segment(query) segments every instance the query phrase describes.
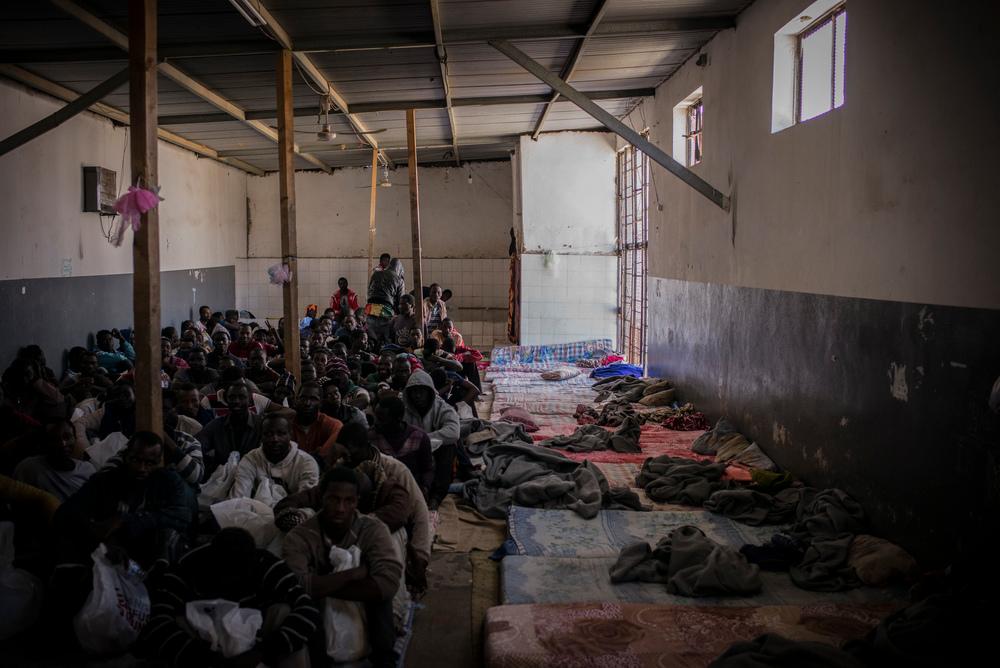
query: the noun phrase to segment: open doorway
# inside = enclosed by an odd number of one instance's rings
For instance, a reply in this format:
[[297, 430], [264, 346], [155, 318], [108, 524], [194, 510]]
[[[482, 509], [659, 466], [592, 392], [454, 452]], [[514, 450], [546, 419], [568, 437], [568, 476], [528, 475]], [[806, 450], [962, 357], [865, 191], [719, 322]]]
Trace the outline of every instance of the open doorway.
[[646, 367], [647, 263], [648, 231], [648, 185], [650, 180], [650, 168], [647, 156], [631, 144], [617, 152], [617, 176], [616, 180], [619, 275], [619, 288], [618, 331], [619, 345], [628, 363]]

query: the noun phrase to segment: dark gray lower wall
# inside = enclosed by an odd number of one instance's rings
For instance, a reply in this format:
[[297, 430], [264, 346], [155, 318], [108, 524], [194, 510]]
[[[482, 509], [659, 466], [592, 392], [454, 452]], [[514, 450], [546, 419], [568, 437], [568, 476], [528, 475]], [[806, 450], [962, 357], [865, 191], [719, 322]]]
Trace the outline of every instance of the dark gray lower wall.
[[[14, 357], [18, 348], [29, 343], [39, 344], [45, 352], [50, 365], [57, 373], [61, 370], [64, 352], [74, 345], [91, 346], [93, 334], [100, 329], [132, 327], [132, 274], [113, 275], [0, 281], [0, 363], [5, 368]], [[234, 266], [219, 267], [162, 272], [161, 280], [162, 326], [177, 325], [195, 315], [200, 305], [207, 304], [218, 310], [235, 307], [235, 271]]]
[[998, 483], [998, 423], [986, 406], [991, 387], [1000, 372], [1000, 311], [857, 299], [651, 278], [649, 282], [649, 373], [675, 380], [682, 400], [691, 400], [713, 420], [724, 414], [780, 464], [813, 486], [839, 486], [860, 500], [868, 511], [875, 532], [905, 545], [926, 560], [943, 562], [995, 524]]

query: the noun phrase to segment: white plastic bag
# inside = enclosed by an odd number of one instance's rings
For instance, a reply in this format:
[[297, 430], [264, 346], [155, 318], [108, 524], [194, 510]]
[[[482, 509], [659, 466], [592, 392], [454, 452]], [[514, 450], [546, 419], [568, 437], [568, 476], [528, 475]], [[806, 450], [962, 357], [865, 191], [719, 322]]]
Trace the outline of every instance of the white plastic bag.
[[121, 432], [113, 432], [103, 439], [95, 441], [90, 447], [86, 448], [86, 452], [94, 466], [98, 471], [102, 469], [109, 459], [125, 448], [128, 442], [128, 438]]
[[228, 498], [230, 489], [233, 483], [240, 458], [240, 453], [235, 451], [230, 453], [229, 457], [226, 463], [218, 467], [201, 487], [198, 499], [200, 508], [206, 509], [215, 503]]
[[78, 640], [83, 649], [94, 654], [108, 654], [127, 650], [137, 639], [150, 614], [150, 598], [139, 574], [127, 564], [114, 565], [107, 558], [105, 544], [100, 544], [91, 555], [93, 560], [93, 588], [84, 605], [74, 618], [74, 629]]
[[260, 611], [252, 608], [241, 608], [238, 603], [222, 599], [188, 601], [185, 615], [188, 623], [201, 639], [211, 644], [211, 650], [217, 653], [221, 652], [224, 657], [230, 658], [251, 650], [257, 644], [257, 635], [263, 624], [263, 617]]
[[274, 522], [273, 510], [265, 504], [257, 500], [244, 498], [233, 498], [213, 504], [209, 509], [221, 528], [234, 527], [243, 528], [253, 536], [257, 548], [266, 548], [273, 540], [279, 531]]
[[[399, 585], [392, 602], [394, 622], [397, 631], [404, 629], [408, 618], [412, 599], [406, 584], [405, 567], [399, 581]], [[401, 527], [390, 535], [398, 559], [402, 565], [406, 563], [408, 537], [405, 527]]]
[[[370, 652], [366, 628], [365, 610], [361, 603], [326, 597], [323, 618], [327, 655], [337, 662], [357, 661], [367, 656]], [[334, 573], [344, 571], [359, 566], [361, 562], [360, 549], [355, 545], [345, 550], [336, 546], [331, 547], [330, 558]]]
[[14, 567], [14, 524], [10, 522], [0, 522], [0, 642], [32, 626], [39, 616], [43, 598], [43, 583], [31, 573]]
[[262, 478], [259, 482], [252, 498], [261, 502], [272, 508], [279, 502], [287, 496], [287, 492], [282, 485], [276, 483], [270, 478]]

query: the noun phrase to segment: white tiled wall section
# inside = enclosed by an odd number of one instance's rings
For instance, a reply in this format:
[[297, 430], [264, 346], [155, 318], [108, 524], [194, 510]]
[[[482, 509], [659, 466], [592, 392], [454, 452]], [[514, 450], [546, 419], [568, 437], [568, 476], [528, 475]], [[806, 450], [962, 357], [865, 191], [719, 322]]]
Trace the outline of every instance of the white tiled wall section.
[[[454, 297], [449, 303], [450, 314], [469, 344], [482, 350], [489, 350], [495, 342], [505, 340], [509, 278], [509, 258], [454, 259], [425, 257], [423, 261], [424, 285], [436, 282], [453, 291]], [[302, 258], [298, 261], [300, 310], [304, 312], [305, 304], [316, 303], [322, 309], [328, 307], [331, 294], [336, 290], [338, 277], [345, 276], [363, 304], [367, 281], [367, 258]], [[282, 314], [282, 289], [268, 282], [267, 268], [279, 262], [275, 256], [236, 259], [236, 296], [239, 307], [249, 310], [259, 318], [269, 317], [275, 320]], [[412, 264], [409, 258], [401, 258], [405, 267], [408, 286], [412, 286]]]
[[606, 337], [617, 340], [617, 257], [605, 255], [558, 255], [524, 254], [522, 259], [521, 302], [521, 341], [522, 345], [557, 343]]

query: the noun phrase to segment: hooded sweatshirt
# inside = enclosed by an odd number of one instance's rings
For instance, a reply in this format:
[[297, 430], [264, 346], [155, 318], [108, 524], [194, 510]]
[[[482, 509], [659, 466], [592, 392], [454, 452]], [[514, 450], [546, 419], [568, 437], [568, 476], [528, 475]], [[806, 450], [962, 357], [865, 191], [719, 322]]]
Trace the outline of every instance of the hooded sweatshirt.
[[319, 480], [319, 469], [316, 460], [310, 455], [299, 449], [298, 445], [293, 441], [285, 458], [277, 464], [273, 464], [265, 457], [262, 446], [251, 450], [240, 460], [230, 492], [230, 498], [252, 498], [263, 480], [270, 478], [272, 482], [282, 487], [287, 494], [294, 494], [317, 485]]
[[[404, 416], [404, 422], [423, 430], [430, 439], [432, 451], [436, 451], [441, 445], [452, 444], [457, 444], [460, 438], [460, 424], [457, 412], [442, 398], [438, 394], [434, 387], [433, 381], [428, 373], [422, 370], [416, 370], [411, 375], [403, 392], [403, 399], [406, 410]], [[418, 386], [429, 387], [434, 397], [432, 405], [425, 415], [421, 416], [413, 407], [410, 400], [411, 389]]]
[[386, 270], [374, 272], [369, 280], [367, 302], [372, 303], [377, 303], [391, 308], [393, 313], [398, 312], [399, 299], [405, 291], [404, 271], [401, 261], [397, 259], [393, 259]]

